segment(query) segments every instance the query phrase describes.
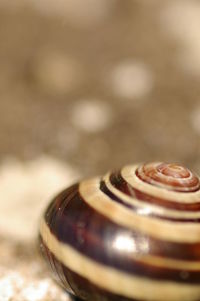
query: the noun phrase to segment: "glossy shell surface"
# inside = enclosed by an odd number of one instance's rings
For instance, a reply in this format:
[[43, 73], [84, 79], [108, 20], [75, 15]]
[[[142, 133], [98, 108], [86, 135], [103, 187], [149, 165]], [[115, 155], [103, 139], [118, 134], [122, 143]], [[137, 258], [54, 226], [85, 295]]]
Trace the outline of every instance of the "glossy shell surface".
[[42, 251], [55, 275], [65, 289], [83, 299], [90, 301], [106, 300], [113, 301], [143, 300], [160, 301], [189, 301], [200, 300], [200, 182], [198, 177], [186, 168], [179, 165], [156, 162], [148, 164], [126, 166], [118, 171], [109, 173], [103, 177], [99, 177], [83, 181], [68, 188], [59, 194], [50, 204], [45, 213], [40, 226], [40, 243]]

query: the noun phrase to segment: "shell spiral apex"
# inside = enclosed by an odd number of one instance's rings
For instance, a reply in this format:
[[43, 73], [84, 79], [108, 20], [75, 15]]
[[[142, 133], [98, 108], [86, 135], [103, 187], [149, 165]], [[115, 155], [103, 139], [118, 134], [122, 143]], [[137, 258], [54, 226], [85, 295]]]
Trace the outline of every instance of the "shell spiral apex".
[[188, 191], [190, 192], [198, 190], [200, 185], [198, 177], [194, 175], [191, 171], [184, 167], [176, 164], [156, 163], [152, 163], [140, 166], [137, 170], [137, 176], [142, 180], [150, 184], [156, 185], [177, 191]]
[[109, 173], [102, 177], [97, 177], [77, 183], [61, 192], [49, 205], [41, 221], [40, 228], [40, 242], [41, 250], [60, 284], [68, 291], [80, 298], [89, 301], [176, 301], [200, 301], [200, 181], [199, 177], [183, 166], [176, 164], [168, 164], [160, 162], [125, 166], [120, 170]]

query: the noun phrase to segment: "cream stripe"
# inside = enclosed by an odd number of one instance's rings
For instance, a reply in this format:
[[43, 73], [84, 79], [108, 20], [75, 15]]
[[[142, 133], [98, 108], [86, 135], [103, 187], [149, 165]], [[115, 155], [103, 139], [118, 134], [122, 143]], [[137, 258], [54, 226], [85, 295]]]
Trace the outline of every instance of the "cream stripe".
[[153, 237], [160, 239], [167, 240], [174, 242], [180, 242], [193, 243], [200, 242], [200, 224], [196, 223], [173, 222], [150, 217], [137, 214], [133, 211], [109, 199], [99, 188], [99, 178], [81, 182], [79, 187], [79, 191], [86, 202], [97, 211], [105, 216], [109, 219], [123, 226], [125, 226], [135, 230], [138, 230]]
[[136, 206], [141, 215], [149, 214], [154, 213], [164, 217], [180, 218], [187, 219], [200, 218], [200, 211], [194, 212], [182, 211], [170, 209], [157, 205], [153, 205], [150, 203], [146, 202], [142, 200], [139, 200], [133, 197], [131, 197], [122, 192], [118, 189], [113, 186], [110, 181], [110, 174], [108, 174], [103, 178], [106, 184], [106, 185], [111, 192], [119, 198], [123, 200], [125, 203]]
[[129, 183], [131, 186], [152, 196], [153, 196], [165, 199], [170, 201], [174, 201], [187, 204], [200, 202], [200, 189], [196, 192], [177, 192], [169, 190], [146, 183], [141, 180], [136, 176], [135, 172], [138, 167], [138, 165], [131, 165], [133, 166], [128, 166], [124, 167], [121, 171], [121, 174], [125, 181]]
[[56, 257], [60, 261], [74, 272], [80, 275], [96, 285], [110, 292], [131, 298], [136, 298], [146, 300], [162, 301], [164, 295], [165, 301], [195, 301], [199, 300], [200, 294], [200, 286], [198, 285], [183, 284], [167, 281], [157, 281], [130, 275], [98, 263], [84, 256], [68, 245], [60, 242], [51, 233], [44, 220], [41, 221], [40, 232], [45, 243], [50, 250]]
[[158, 257], [160, 256], [144, 255], [143, 257], [143, 255], [140, 257], [134, 257], [133, 259], [138, 262], [155, 266], [155, 267], [164, 268], [168, 268], [180, 270], [181, 271], [179, 272], [188, 270], [191, 271], [199, 271], [200, 273], [200, 261], [192, 261], [175, 260], [166, 258]]

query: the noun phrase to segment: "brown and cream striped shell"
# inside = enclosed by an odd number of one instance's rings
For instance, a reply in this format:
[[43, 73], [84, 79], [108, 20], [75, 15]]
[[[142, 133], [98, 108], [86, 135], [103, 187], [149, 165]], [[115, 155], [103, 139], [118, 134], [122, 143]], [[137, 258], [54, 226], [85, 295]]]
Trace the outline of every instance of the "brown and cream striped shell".
[[116, 172], [109, 173], [103, 177], [99, 177], [83, 181], [70, 187], [59, 194], [50, 204], [45, 213], [40, 226], [40, 236], [41, 248], [55, 274], [64, 288], [79, 297], [88, 301], [128, 301], [132, 300], [149, 301], [200, 301], [200, 181], [198, 177], [186, 168], [176, 164], [159, 163], [127, 166]]

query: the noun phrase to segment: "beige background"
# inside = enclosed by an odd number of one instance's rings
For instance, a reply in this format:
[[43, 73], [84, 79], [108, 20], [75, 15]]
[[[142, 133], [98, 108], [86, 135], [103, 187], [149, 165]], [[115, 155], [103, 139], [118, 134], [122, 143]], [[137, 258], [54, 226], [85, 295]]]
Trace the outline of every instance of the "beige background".
[[56, 285], [49, 276], [35, 249], [37, 233], [38, 221], [48, 201], [57, 191], [80, 178], [103, 173], [110, 169], [132, 162], [158, 160], [182, 163], [200, 174], [200, 2], [193, 0], [167, 0], [163, 1], [151, 0], [55, 0], [0, 0], [0, 190], [1, 194], [0, 205], [0, 301], [40, 301], [67, 300], [67, 296]]

